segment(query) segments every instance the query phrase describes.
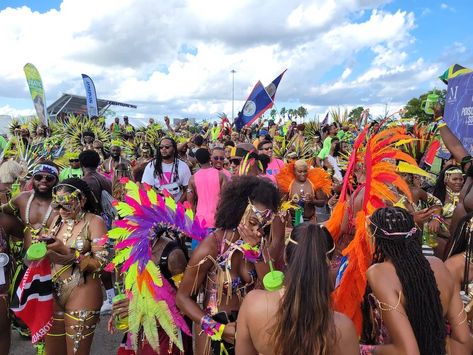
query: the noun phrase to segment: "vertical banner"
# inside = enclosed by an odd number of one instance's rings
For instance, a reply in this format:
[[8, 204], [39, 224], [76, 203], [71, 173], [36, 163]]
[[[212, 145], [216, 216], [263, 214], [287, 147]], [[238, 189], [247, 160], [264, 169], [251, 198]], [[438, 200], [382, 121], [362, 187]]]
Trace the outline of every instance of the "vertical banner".
[[96, 92], [94, 84], [92, 80], [88, 75], [82, 74], [82, 77], [86, 93], [86, 96], [87, 110], [89, 118], [93, 117], [94, 116], [98, 117], [99, 113], [97, 101]]
[[27, 63], [24, 67], [24, 70], [30, 93], [33, 101], [37, 116], [45, 126], [48, 126], [48, 116], [47, 112], [46, 105], [45, 95], [41, 78], [39, 73], [35, 66], [31, 63]]
[[448, 87], [445, 102], [444, 120], [450, 129], [459, 139], [470, 154], [473, 154], [473, 73], [469, 73], [463, 75], [457, 76], [448, 80]]

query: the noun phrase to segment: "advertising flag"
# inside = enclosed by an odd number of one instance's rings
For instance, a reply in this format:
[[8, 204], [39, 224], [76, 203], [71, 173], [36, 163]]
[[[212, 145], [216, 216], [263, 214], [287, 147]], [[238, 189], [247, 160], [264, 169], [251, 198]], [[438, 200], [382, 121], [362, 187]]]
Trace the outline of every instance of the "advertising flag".
[[280, 82], [287, 69], [286, 69], [267, 86], [266, 87], [265, 89], [273, 102], [274, 102], [277, 89]]
[[98, 117], [99, 113], [97, 101], [96, 92], [94, 84], [92, 80], [88, 75], [82, 74], [83, 81], [86, 93], [87, 110], [89, 118], [94, 116]]
[[257, 119], [267, 110], [272, 107], [273, 103], [271, 98], [265, 88], [260, 81], [258, 81], [252, 91], [245, 103], [242, 110], [239, 114], [235, 121], [235, 125], [238, 131], [245, 126], [250, 125]]
[[454, 77], [448, 80], [448, 87], [445, 101], [444, 120], [450, 129], [460, 140], [469, 153], [473, 155], [473, 74], [471, 71], [470, 73]]
[[27, 63], [24, 67], [24, 70], [30, 93], [33, 101], [37, 116], [44, 125], [48, 127], [48, 116], [46, 106], [46, 102], [44, 90], [41, 78], [39, 73], [35, 66], [31, 63]]

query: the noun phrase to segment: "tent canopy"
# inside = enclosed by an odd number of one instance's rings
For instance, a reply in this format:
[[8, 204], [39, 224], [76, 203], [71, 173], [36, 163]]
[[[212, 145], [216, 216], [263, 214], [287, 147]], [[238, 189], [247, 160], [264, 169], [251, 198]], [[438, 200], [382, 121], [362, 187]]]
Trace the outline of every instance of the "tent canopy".
[[[48, 106], [47, 110], [50, 117], [55, 117], [63, 112], [68, 113], [87, 113], [86, 96], [73, 95], [64, 93], [62, 96], [50, 105]], [[111, 106], [118, 106], [132, 108], [136, 109], [138, 107], [135, 105], [109, 100], [103, 99], [97, 99], [99, 114], [101, 115]]]

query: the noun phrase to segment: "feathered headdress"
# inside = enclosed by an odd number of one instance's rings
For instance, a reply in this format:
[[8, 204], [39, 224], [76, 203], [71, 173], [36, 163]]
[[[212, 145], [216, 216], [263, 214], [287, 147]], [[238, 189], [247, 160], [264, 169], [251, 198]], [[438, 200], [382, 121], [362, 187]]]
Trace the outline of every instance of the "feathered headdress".
[[[311, 184], [314, 190], [314, 192], [320, 189], [327, 195], [331, 194], [332, 185], [332, 181], [329, 174], [324, 170], [320, 168], [310, 168], [310, 164], [307, 177]], [[296, 178], [294, 171], [295, 166], [295, 162], [291, 162], [284, 165], [276, 176], [277, 183], [280, 190], [285, 193], [290, 193], [292, 185]]]
[[205, 227], [198, 219], [194, 217], [191, 209], [175, 203], [171, 196], [164, 198], [157, 194], [150, 186], [145, 184], [143, 189], [138, 187], [136, 183], [125, 178], [120, 181], [125, 185], [127, 193], [123, 202], [115, 202], [115, 206], [123, 219], [114, 222], [115, 227], [108, 232], [108, 237], [116, 241], [115, 247], [116, 255], [106, 269], [111, 270], [119, 266], [121, 272], [124, 276], [124, 283], [127, 293], [131, 296], [129, 310], [129, 329], [136, 349], [139, 331], [141, 327], [147, 340], [153, 349], [159, 352], [159, 339], [157, 322], [166, 333], [174, 344], [183, 352], [182, 340], [178, 335], [178, 328], [190, 336], [190, 331], [175, 305], [175, 290], [161, 274], [159, 267], [152, 261], [152, 244], [161, 233], [167, 231], [172, 231], [200, 241], [208, 234]]
[[351, 185], [352, 175], [357, 164], [362, 164], [366, 177], [366, 181], [362, 190], [363, 196], [362, 209], [356, 214], [354, 223], [356, 227], [354, 238], [343, 251], [343, 259], [344, 265], [340, 268], [339, 275], [340, 282], [333, 294], [334, 309], [347, 315], [354, 323], [359, 334], [361, 333], [362, 320], [361, 305], [366, 286], [366, 271], [371, 264], [373, 250], [368, 234], [366, 223], [367, 218], [377, 209], [386, 206], [386, 201], [397, 202], [398, 196], [391, 187], [396, 188], [411, 200], [411, 195], [408, 185], [396, 172], [397, 168], [393, 160], [400, 160], [413, 166], [417, 166], [415, 159], [395, 147], [396, 142], [412, 140], [403, 127], [390, 128], [368, 137], [369, 130], [367, 126], [361, 133], [355, 142], [353, 151], [348, 166], [339, 200], [326, 226], [336, 243], [340, 236], [342, 220], [347, 206], [348, 191], [354, 191]]

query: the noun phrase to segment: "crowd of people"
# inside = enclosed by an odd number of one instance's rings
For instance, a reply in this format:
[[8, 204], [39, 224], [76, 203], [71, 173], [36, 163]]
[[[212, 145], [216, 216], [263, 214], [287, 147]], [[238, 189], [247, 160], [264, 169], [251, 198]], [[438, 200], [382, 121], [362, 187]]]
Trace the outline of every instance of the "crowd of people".
[[[42, 258], [50, 263], [53, 303], [51, 325], [36, 346], [39, 354], [89, 354], [98, 320], [105, 317], [110, 332], [123, 332], [123, 341], [115, 347], [118, 354], [416, 354], [472, 354], [473, 278], [473, 159], [444, 122], [440, 105], [429, 123], [406, 120], [399, 113], [376, 121], [354, 119], [326, 124], [312, 122], [301, 124], [285, 119], [260, 121], [237, 132], [224, 116], [215, 122], [192, 125], [185, 120], [173, 126], [167, 116], [162, 125], [151, 119], [146, 127], [134, 127], [126, 116], [106, 126], [103, 118], [63, 115], [46, 127], [37, 120], [12, 122], [8, 136], [1, 140], [0, 191], [0, 354], [9, 354], [12, 328], [27, 337], [31, 335], [24, 321], [11, 310], [22, 306], [17, 292], [39, 248], [46, 248]], [[442, 141], [450, 156], [426, 159], [437, 141]]]

